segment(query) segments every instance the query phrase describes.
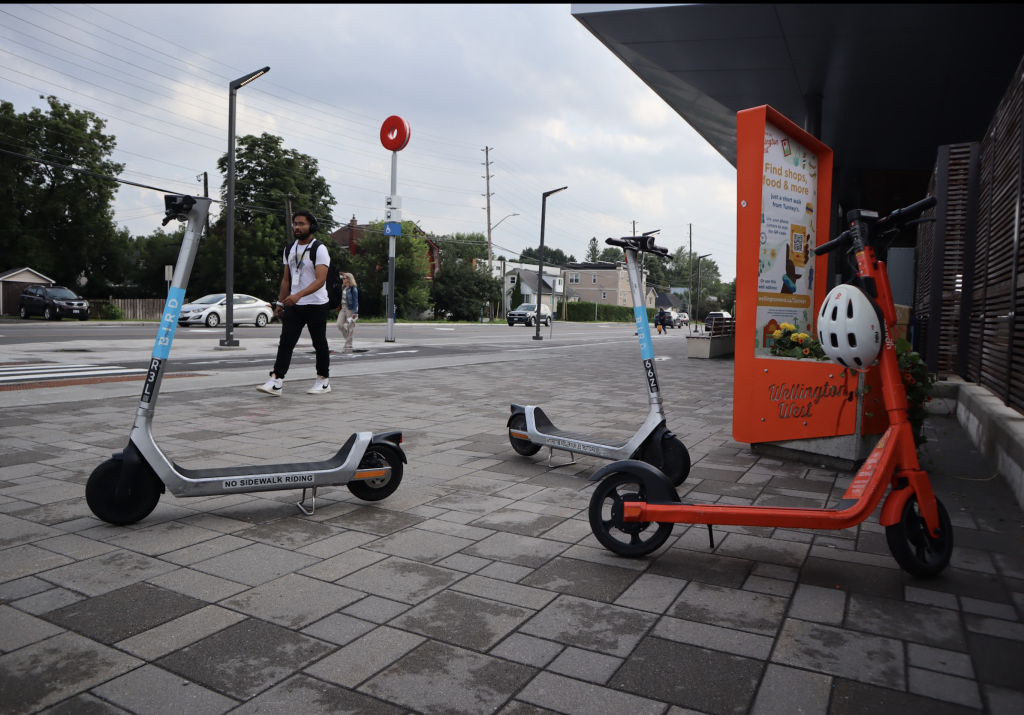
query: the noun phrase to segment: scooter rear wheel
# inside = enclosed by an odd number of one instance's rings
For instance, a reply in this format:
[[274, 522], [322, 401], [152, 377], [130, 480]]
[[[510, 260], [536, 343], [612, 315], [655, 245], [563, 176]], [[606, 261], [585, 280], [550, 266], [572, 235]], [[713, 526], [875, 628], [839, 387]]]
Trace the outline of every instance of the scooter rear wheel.
[[614, 473], [602, 480], [592, 496], [589, 508], [589, 519], [593, 533], [600, 543], [615, 554], [628, 557], [640, 557], [654, 552], [665, 543], [672, 531], [673, 523], [639, 522], [624, 522], [623, 517], [623, 504], [627, 501], [646, 501], [646, 490], [642, 481], [637, 477], [627, 473]]
[[116, 494], [121, 476], [122, 460], [108, 459], [97, 467], [90, 476], [86, 485], [86, 500], [94, 515], [105, 522], [115, 525], [130, 525], [142, 520], [154, 510], [160, 498], [162, 484], [152, 468], [144, 462], [139, 465], [133, 482], [120, 500]]
[[909, 498], [905, 506], [900, 520], [895, 524], [886, 527], [886, 538], [892, 555], [902, 568], [913, 576], [924, 579], [937, 577], [947, 566], [951, 558], [953, 547], [953, 538], [952, 525], [946, 509], [940, 500], [936, 497], [939, 520], [939, 537], [933, 537], [929, 534], [915, 495]]
[[[529, 441], [513, 437], [510, 432], [509, 439], [512, 447], [520, 455], [529, 457], [538, 453], [542, 447], [534, 444]], [[527, 424], [525, 415], [521, 414], [517, 414], [512, 417], [508, 428], [527, 433]]]
[[348, 490], [358, 498], [367, 501], [380, 501], [394, 493], [400, 484], [403, 476], [403, 463], [398, 453], [385, 445], [373, 444], [366, 451], [359, 465], [359, 469], [369, 469], [390, 467], [391, 471], [390, 476], [373, 479], [354, 480], [347, 483]]

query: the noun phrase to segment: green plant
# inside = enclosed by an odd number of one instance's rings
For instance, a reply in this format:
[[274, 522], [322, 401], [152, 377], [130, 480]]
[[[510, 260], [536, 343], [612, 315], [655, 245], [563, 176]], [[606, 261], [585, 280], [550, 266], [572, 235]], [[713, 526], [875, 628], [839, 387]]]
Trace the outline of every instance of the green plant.
[[805, 333], [797, 332], [794, 325], [787, 323], [781, 323], [779, 329], [773, 333], [774, 342], [770, 348], [771, 355], [801, 359], [810, 358], [817, 360], [826, 360], [827, 358], [822, 347], [816, 339]]
[[105, 320], [124, 320], [124, 313], [117, 305], [112, 302], [104, 302], [102, 303], [98, 303], [95, 310], [97, 318]]
[[928, 372], [927, 365], [918, 352], [913, 351], [912, 345], [906, 339], [898, 338], [895, 345], [902, 381], [906, 391], [908, 404], [907, 414], [914, 434], [915, 444], [919, 446], [928, 440], [922, 433], [923, 424], [929, 413], [926, 404], [932, 400], [931, 393], [937, 378], [936, 374]]

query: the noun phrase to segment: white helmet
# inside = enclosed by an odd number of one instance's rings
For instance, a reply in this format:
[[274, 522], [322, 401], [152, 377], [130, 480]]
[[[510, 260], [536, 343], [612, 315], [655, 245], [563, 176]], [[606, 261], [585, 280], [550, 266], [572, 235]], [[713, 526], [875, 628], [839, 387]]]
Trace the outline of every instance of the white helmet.
[[857, 287], [843, 284], [836, 287], [828, 294], [821, 308], [817, 323], [819, 341], [825, 353], [839, 364], [856, 371], [866, 371], [879, 354], [884, 336], [884, 326], [881, 314], [871, 300]]

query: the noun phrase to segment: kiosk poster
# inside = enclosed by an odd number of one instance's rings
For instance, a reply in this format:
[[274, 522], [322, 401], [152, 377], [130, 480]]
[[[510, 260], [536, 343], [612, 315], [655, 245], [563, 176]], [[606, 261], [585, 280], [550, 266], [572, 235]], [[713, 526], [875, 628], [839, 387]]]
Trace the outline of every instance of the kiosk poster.
[[771, 123], [766, 121], [764, 133], [764, 157], [756, 313], [756, 340], [755, 357], [769, 356], [775, 333], [783, 323], [793, 324], [800, 331], [813, 334], [814, 257], [812, 251], [816, 244], [815, 213], [819, 206], [818, 193], [818, 156]]

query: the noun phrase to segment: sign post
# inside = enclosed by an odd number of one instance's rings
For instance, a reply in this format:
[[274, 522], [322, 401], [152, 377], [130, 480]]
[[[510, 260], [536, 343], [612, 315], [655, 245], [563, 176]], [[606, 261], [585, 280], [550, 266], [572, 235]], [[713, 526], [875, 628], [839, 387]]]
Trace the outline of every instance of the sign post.
[[386, 314], [387, 326], [385, 342], [395, 342], [394, 331], [395, 310], [394, 297], [396, 253], [397, 238], [401, 235], [401, 197], [397, 195], [397, 153], [406, 147], [411, 136], [410, 123], [399, 117], [394, 115], [385, 119], [380, 132], [381, 144], [392, 153], [390, 194], [385, 197], [385, 235], [389, 236], [388, 270]]

